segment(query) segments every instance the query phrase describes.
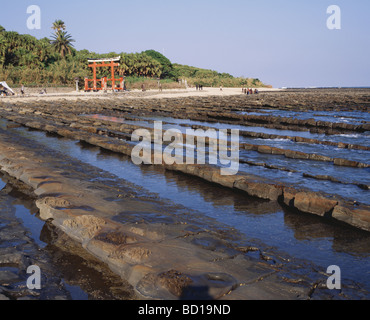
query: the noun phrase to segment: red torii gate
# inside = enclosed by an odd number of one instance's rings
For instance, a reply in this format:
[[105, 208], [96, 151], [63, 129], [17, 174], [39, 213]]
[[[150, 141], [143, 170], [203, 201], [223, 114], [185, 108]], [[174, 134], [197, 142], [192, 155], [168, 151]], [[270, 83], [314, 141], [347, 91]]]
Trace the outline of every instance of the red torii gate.
[[[114, 72], [114, 67], [121, 65], [116, 61], [120, 61], [120, 57], [115, 58], [108, 58], [92, 60], [88, 60], [89, 64], [89, 67], [93, 68], [93, 79], [85, 78], [85, 91], [90, 91], [107, 90], [108, 80], [112, 82], [111, 90], [115, 91], [116, 90], [124, 90], [124, 81], [123, 77], [119, 78], [120, 79], [115, 79]], [[96, 69], [100, 67], [111, 67], [111, 79], [107, 79], [107, 76], [100, 79], [96, 79]], [[89, 87], [89, 82], [93, 82], [93, 88]], [[116, 82], [121, 82], [119, 87], [115, 85]], [[98, 88], [98, 82], [101, 82], [101, 86]]]

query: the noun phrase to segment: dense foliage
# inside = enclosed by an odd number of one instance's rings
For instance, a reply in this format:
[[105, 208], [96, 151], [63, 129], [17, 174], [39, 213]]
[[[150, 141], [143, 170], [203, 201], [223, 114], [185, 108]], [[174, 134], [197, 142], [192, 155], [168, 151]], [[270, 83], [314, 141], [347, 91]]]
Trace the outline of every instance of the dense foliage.
[[258, 79], [240, 77], [236, 78], [231, 75], [227, 73], [219, 73], [216, 71], [183, 65], [177, 64], [173, 64], [174, 69], [176, 74], [182, 78], [187, 79], [189, 85], [201, 85], [211, 87], [219, 86], [230, 87], [261, 87], [265, 85]]
[[[9, 85], [68, 85], [73, 84], [76, 77], [83, 78], [92, 76], [92, 70], [88, 66], [87, 60], [100, 58], [121, 56], [120, 65], [116, 71], [118, 76], [125, 76], [133, 83], [138, 79], [146, 80], [151, 79], [161, 79], [167, 83], [181, 79], [186, 79], [189, 85], [201, 84], [205, 86], [242, 86], [263, 85], [258, 79], [235, 78], [229, 74], [208, 70], [176, 64], [172, 64], [170, 60], [157, 51], [149, 50], [139, 53], [119, 53], [113, 52], [106, 54], [99, 54], [85, 50], [75, 50], [72, 37], [66, 30], [66, 26], [62, 20], [56, 20], [53, 24], [52, 28], [55, 32], [51, 35], [51, 39], [47, 38], [37, 39], [30, 35], [23, 35], [13, 31], [7, 31], [0, 25], [0, 81], [7, 81]], [[99, 68], [97, 77], [109, 76], [109, 69]]]

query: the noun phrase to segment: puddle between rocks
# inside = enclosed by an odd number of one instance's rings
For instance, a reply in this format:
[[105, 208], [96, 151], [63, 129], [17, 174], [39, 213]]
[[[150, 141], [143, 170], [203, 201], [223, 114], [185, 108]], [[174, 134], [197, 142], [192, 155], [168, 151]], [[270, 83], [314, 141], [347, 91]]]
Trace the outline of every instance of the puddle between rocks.
[[[351, 282], [355, 281], [360, 288], [369, 292], [370, 286], [370, 280], [368, 276], [370, 268], [370, 234], [346, 226], [326, 221], [318, 217], [284, 211], [277, 203], [250, 199], [242, 194], [206, 182], [197, 178], [171, 172], [167, 172], [153, 166], [135, 166], [128, 157], [105, 151], [99, 148], [75, 141], [24, 128], [12, 129], [15, 134], [19, 134], [75, 159], [104, 170], [158, 195], [162, 198], [170, 200], [234, 228], [246, 237], [247, 243], [256, 245], [271, 252], [283, 252], [294, 258], [307, 260], [324, 269], [330, 265], [335, 264], [341, 267], [343, 277]], [[56, 256], [62, 254], [51, 244], [50, 239], [59, 243], [63, 237], [49, 235], [46, 239], [41, 236], [40, 240], [48, 244], [44, 249], [53, 248], [52, 254]], [[74, 260], [70, 258], [64, 258], [64, 264]], [[76, 292], [74, 296], [77, 297], [86, 294]], [[65, 267], [65, 272], [76, 269]], [[305, 267], [297, 265], [297, 270]], [[37, 227], [34, 227], [37, 235]]]
[[281, 252], [297, 259], [307, 260], [325, 270], [330, 265], [339, 265], [344, 278], [357, 282], [365, 290], [370, 291], [370, 234], [365, 232], [314, 216], [294, 213], [284, 210], [276, 203], [251, 199], [242, 194], [206, 182], [198, 178], [166, 171], [152, 166], [135, 166], [127, 156], [109, 152], [88, 144], [47, 134], [43, 132], [22, 128], [12, 129], [15, 134], [19, 134], [75, 159], [104, 170], [118, 177], [156, 194], [162, 199], [166, 199], [207, 216], [235, 229], [246, 237], [246, 241], [271, 252]]
[[[0, 299], [19, 300], [98, 300], [102, 299], [127, 300], [133, 299], [134, 295], [131, 287], [110, 271], [108, 267], [88, 254], [81, 246], [53, 227], [50, 223], [40, 220], [37, 216], [38, 210], [35, 206], [33, 199], [23, 193], [16, 188], [7, 183], [6, 179], [0, 172]], [[36, 265], [40, 267], [41, 273], [41, 290], [29, 290], [26, 285], [29, 276], [26, 271], [29, 265]]]

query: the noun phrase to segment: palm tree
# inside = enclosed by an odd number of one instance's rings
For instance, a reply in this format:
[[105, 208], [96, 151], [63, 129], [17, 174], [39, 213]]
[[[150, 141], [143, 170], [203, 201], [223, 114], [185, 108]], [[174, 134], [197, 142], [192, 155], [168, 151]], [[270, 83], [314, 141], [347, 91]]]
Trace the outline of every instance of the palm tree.
[[1, 50], [4, 54], [3, 63], [7, 65], [13, 65], [17, 63], [18, 59], [18, 58], [15, 53], [16, 50], [22, 47], [23, 43], [21, 36], [16, 32], [12, 31], [8, 31], [10, 32], [6, 32], [2, 33], [2, 34], [5, 39], [5, 45], [2, 46]]
[[57, 31], [53, 36], [52, 34], [52, 39], [51, 43], [55, 50], [60, 53], [63, 58], [64, 58], [67, 53], [71, 55], [73, 45], [71, 43], [76, 41], [70, 37], [73, 37], [65, 31]]
[[55, 63], [51, 66], [50, 71], [52, 71], [54, 79], [57, 82], [61, 83], [66, 84], [77, 75], [78, 71], [77, 67], [75, 63], [76, 62], [65, 60], [61, 60], [56, 63]]
[[120, 76], [124, 76], [129, 69], [128, 65], [125, 62], [121, 62], [119, 67], [118, 69], [118, 73]]
[[55, 20], [55, 22], [53, 24], [52, 28], [54, 31], [55, 29], [57, 33], [61, 32], [63, 29], [63, 32], [66, 28], [64, 21], [60, 20]]
[[40, 40], [38, 45], [37, 48], [37, 53], [39, 57], [41, 62], [42, 62], [46, 61], [50, 53], [50, 43], [42, 40]]
[[7, 42], [4, 36], [0, 34], [0, 65], [3, 65], [5, 62], [5, 55], [7, 51]]
[[7, 32], [4, 35], [9, 46], [9, 50], [12, 50], [22, 46], [23, 44], [23, 42], [20, 36], [17, 32], [11, 31]]

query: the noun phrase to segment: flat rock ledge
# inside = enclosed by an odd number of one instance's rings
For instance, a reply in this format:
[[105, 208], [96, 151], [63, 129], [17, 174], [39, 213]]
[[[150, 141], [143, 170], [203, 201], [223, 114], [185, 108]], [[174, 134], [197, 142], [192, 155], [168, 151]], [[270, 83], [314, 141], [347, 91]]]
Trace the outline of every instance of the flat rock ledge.
[[[279, 182], [264, 179], [259, 176], [238, 174], [231, 176], [220, 175], [220, 167], [208, 165], [186, 164], [175, 164], [171, 165], [163, 164], [166, 170], [178, 171], [195, 176], [216, 184], [246, 192], [249, 196], [275, 201], [290, 208], [301, 212], [323, 216], [337, 220], [366, 231], [370, 231], [370, 206], [359, 204], [351, 199], [344, 199], [331, 195], [326, 195], [319, 192], [315, 192], [299, 189], [295, 186], [287, 186]], [[82, 130], [69, 127], [54, 125], [45, 125], [39, 122], [29, 122], [25, 123], [23, 119], [16, 118], [11, 120], [21, 123], [27, 127], [52, 133], [68, 138], [76, 139], [111, 151], [124, 154], [131, 157], [133, 145], [123, 140], [116, 139], [96, 133], [96, 128]], [[304, 201], [307, 205], [301, 205]]]
[[[272, 181], [259, 176], [238, 174], [233, 176], [223, 176], [219, 174], [221, 168], [209, 165], [178, 164], [168, 165], [162, 165], [167, 170], [178, 171], [195, 176], [216, 184], [246, 192], [250, 196], [276, 201], [290, 208], [301, 212], [323, 216], [337, 220], [366, 231], [370, 231], [370, 206], [357, 203], [352, 199], [345, 199], [335, 196], [307, 190], [300, 190], [294, 185], [285, 185], [277, 181]], [[87, 126], [83, 127], [67, 126], [60, 124], [49, 124], [42, 121], [31, 121], [24, 117], [16, 116], [18, 117], [7, 116], [6, 118], [14, 123], [22, 125], [34, 129], [56, 134], [63, 137], [79, 140], [98, 147], [111, 151], [124, 154], [131, 157], [133, 145], [124, 140], [104, 135], [95, 127]], [[334, 164], [359, 167], [366, 167], [369, 165], [341, 159], [329, 159], [334, 161]]]
[[[251, 258], [246, 255], [246, 249], [234, 247], [208, 230], [180, 221], [173, 223], [149, 223], [128, 221], [123, 224], [112, 219], [119, 213], [133, 207], [132, 198], [124, 198], [119, 201], [109, 200], [117, 197], [112, 188], [95, 187], [93, 183], [76, 176], [71, 177], [59, 167], [53, 167], [53, 156], [41, 156], [35, 148], [19, 144], [4, 131], [0, 140], [0, 169], [11, 177], [30, 187], [37, 196], [36, 204], [39, 209], [41, 218], [50, 222], [78, 242], [89, 252], [109, 266], [111, 270], [127, 281], [135, 289], [138, 299], [174, 300], [179, 299], [308, 299], [312, 291], [309, 281], [304, 284], [286, 281], [284, 273], [280, 274], [279, 267], [264, 260]], [[144, 203], [145, 210], [151, 211], [150, 203]], [[250, 186], [251, 190], [259, 187]]]

